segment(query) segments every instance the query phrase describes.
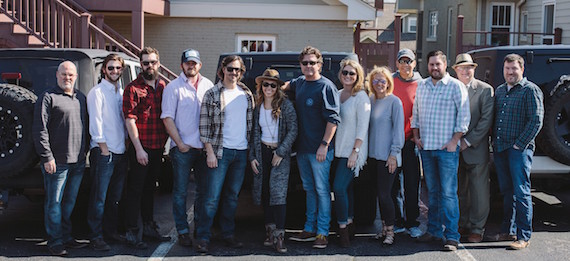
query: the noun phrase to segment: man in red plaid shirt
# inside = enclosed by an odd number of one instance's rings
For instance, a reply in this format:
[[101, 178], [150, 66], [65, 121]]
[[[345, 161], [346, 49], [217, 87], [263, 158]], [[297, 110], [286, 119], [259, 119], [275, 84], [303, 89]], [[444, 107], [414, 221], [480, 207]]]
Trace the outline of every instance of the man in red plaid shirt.
[[139, 56], [141, 64], [143, 70], [134, 81], [125, 88], [123, 96], [123, 109], [126, 125], [131, 142], [128, 151], [130, 169], [127, 179], [126, 195], [124, 201], [125, 206], [126, 240], [129, 245], [144, 250], [147, 246], [138, 236], [138, 219], [142, 215], [143, 227], [143, 237], [150, 240], [161, 241], [169, 241], [171, 238], [159, 235], [157, 226], [153, 219], [154, 197], [153, 199], [155, 181], [160, 171], [161, 159], [167, 138], [165, 127], [160, 117], [162, 96], [165, 85], [164, 81], [158, 79], [158, 69], [160, 65], [158, 50], [146, 46], [141, 52]]

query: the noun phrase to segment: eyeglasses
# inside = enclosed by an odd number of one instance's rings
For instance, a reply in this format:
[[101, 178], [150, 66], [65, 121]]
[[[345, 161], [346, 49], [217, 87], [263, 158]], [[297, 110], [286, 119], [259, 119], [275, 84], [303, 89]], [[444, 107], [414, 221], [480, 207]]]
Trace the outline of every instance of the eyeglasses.
[[318, 64], [316, 63], [320, 63], [317, 61], [303, 61], [300, 63], [304, 66], [310, 65], [312, 66]]
[[408, 59], [410, 60], [406, 60], [400, 59], [402, 60], [398, 60], [398, 63], [403, 65], [404, 64], [411, 65], [409, 64], [413, 63], [414, 60]]
[[373, 79], [372, 82], [374, 85], [381, 83], [382, 84], [386, 84], [387, 82], [386, 80], [382, 79]]
[[109, 71], [113, 71], [114, 69], [121, 70], [122, 70], [122, 66], [114, 66], [116, 67], [112, 66], [108, 66], [107, 69]]
[[475, 69], [475, 66], [473, 65], [464, 65], [460, 66], [456, 66], [455, 69], [464, 71], [472, 69]]
[[355, 76], [356, 74], [356, 72], [345, 70], [344, 69], [341, 73], [343, 74], [341, 75], [348, 76], [346, 75]]
[[237, 72], [241, 71], [241, 69], [237, 67], [225, 67], [228, 72]]
[[158, 60], [152, 60], [150, 61], [142, 61], [142, 64], [145, 66], [154, 65], [158, 63]]
[[277, 88], [277, 84], [273, 83], [263, 82], [262, 86], [265, 87], [270, 87], [274, 89]]

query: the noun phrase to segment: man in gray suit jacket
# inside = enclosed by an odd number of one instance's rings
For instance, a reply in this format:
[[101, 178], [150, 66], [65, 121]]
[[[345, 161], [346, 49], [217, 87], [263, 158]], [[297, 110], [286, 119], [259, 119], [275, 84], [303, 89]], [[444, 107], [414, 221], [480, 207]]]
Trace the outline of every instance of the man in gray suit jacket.
[[483, 240], [484, 227], [489, 213], [490, 190], [489, 185], [489, 133], [493, 120], [493, 112], [494, 92], [492, 87], [488, 84], [474, 78], [474, 74], [477, 64], [473, 62], [472, 57], [468, 54], [459, 54], [456, 58], [456, 63], [452, 66], [456, 73], [459, 80], [464, 83], [468, 90], [469, 101], [470, 105], [471, 119], [468, 130], [461, 139], [461, 148], [458, 178], [458, 193], [460, 210], [459, 231], [462, 236], [467, 236], [467, 241], [475, 243]]

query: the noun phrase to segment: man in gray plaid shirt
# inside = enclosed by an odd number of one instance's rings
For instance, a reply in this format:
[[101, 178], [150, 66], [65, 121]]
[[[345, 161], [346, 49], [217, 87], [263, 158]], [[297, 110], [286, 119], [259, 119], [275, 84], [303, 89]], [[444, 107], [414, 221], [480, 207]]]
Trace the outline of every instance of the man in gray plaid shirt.
[[240, 248], [244, 245], [235, 239], [234, 234], [235, 224], [234, 219], [238, 201], [238, 196], [244, 178], [247, 161], [247, 152], [249, 140], [251, 135], [254, 101], [252, 93], [243, 83], [239, 82], [245, 72], [245, 67], [242, 59], [234, 54], [224, 58], [218, 71], [218, 75], [221, 80], [213, 87], [206, 92], [203, 99], [200, 112], [200, 139], [204, 144], [208, 169], [207, 174], [207, 183], [205, 200], [201, 217], [198, 223], [196, 239], [199, 241], [196, 245], [197, 252], [208, 253], [208, 245], [211, 234], [210, 230], [221, 197], [222, 198], [220, 219], [221, 235], [226, 246], [234, 248]]

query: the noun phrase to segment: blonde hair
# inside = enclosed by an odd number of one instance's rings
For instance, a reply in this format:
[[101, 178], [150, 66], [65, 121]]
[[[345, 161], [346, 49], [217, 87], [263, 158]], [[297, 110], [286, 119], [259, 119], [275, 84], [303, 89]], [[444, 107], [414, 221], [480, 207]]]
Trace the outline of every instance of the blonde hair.
[[392, 94], [394, 87], [394, 83], [391, 70], [388, 67], [384, 66], [380, 67], [374, 66], [373, 70], [368, 74], [367, 79], [367, 87], [369, 91], [369, 93], [373, 94], [375, 98], [377, 94], [372, 82], [374, 77], [378, 74], [382, 74], [386, 80], [388, 85], [387, 88], [386, 93], [388, 94]]
[[351, 96], [352, 96], [356, 95], [359, 91], [364, 89], [364, 71], [361, 65], [356, 61], [352, 59], [346, 58], [340, 62], [340, 69], [338, 73], [338, 77], [341, 81], [342, 72], [346, 66], [350, 66], [354, 68], [356, 71], [356, 75], [357, 79], [352, 87]]

